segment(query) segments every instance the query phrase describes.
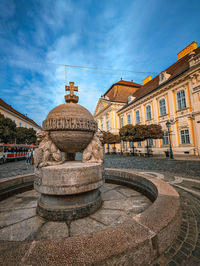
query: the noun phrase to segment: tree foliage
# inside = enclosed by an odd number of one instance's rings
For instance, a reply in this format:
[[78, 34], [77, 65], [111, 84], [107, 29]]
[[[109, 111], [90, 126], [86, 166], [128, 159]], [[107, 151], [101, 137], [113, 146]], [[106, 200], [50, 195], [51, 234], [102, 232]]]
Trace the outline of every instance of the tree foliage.
[[110, 132], [108, 132], [104, 131], [103, 134], [103, 144], [113, 144], [120, 143], [120, 136], [118, 135], [113, 134]]
[[120, 131], [120, 136], [121, 140], [126, 141], [133, 141], [131, 142], [143, 141], [151, 138], [156, 139], [164, 138], [163, 137], [164, 133], [161, 126], [156, 124], [153, 124], [149, 125], [134, 125], [136, 126], [131, 125], [127, 125], [121, 128]]
[[16, 130], [16, 142], [20, 144], [35, 144], [36, 140], [36, 131], [34, 129], [30, 128], [29, 129], [21, 127], [17, 127]]
[[5, 143], [9, 143], [28, 144], [35, 144], [36, 142], [36, 132], [34, 129], [30, 128], [16, 127], [16, 124], [9, 118], [5, 118], [4, 115], [0, 114], [0, 142]]
[[5, 118], [4, 115], [0, 114], [0, 142], [6, 143], [10, 143], [14, 142], [16, 129], [16, 124], [9, 118]]

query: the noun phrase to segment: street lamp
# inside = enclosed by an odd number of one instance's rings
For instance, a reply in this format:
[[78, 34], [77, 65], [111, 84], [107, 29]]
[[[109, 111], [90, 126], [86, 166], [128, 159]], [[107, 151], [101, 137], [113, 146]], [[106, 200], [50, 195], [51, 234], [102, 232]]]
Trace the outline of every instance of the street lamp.
[[170, 128], [171, 124], [168, 120], [166, 123], [166, 127], [168, 128], [169, 144], [170, 148], [170, 159], [174, 159], [173, 154], [171, 143], [171, 136], [170, 138], [171, 134]]

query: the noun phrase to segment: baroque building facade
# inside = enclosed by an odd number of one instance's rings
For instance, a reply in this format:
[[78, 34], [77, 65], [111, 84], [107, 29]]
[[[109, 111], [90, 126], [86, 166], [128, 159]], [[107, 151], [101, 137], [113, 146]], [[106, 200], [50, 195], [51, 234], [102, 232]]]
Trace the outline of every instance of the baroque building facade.
[[15, 121], [16, 126], [18, 127], [33, 128], [36, 132], [40, 132], [42, 130], [41, 128], [36, 122], [29, 118], [25, 115], [19, 112], [10, 105], [8, 104], [0, 98], [0, 113], [3, 114], [6, 118], [10, 118], [14, 123]]
[[[100, 99], [97, 105], [95, 116], [97, 122], [103, 121], [103, 129], [108, 130], [117, 135], [121, 127], [127, 124], [160, 124], [164, 132], [164, 138], [161, 140], [149, 140], [149, 145], [152, 147], [153, 153], [163, 153], [169, 148], [169, 137], [171, 141], [172, 147], [175, 154], [183, 154], [200, 155], [200, 47], [197, 48], [197, 43], [193, 42], [181, 51], [178, 55], [178, 61], [163, 71], [153, 79], [149, 76], [143, 80], [143, 85], [137, 84], [138, 88], [134, 92], [127, 95], [126, 101], [116, 108], [111, 103], [109, 99], [106, 99], [106, 95]], [[134, 143], [134, 145], [138, 151], [143, 152], [146, 144], [143, 142]], [[98, 109], [101, 103], [109, 101], [109, 108]], [[110, 118], [109, 122], [110, 128], [106, 127], [106, 116]], [[170, 136], [168, 135], [167, 122], [170, 122]], [[112, 109], [116, 110], [116, 114], [112, 115]]]

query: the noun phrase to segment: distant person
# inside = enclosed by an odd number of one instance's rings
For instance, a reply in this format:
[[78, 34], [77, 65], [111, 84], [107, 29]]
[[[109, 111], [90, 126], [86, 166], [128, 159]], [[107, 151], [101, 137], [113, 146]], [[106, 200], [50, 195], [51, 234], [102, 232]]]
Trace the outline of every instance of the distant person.
[[26, 155], [26, 164], [28, 165], [29, 164], [30, 166], [31, 155], [31, 151], [29, 149]]
[[34, 149], [32, 149], [31, 154], [31, 162], [33, 166], [34, 164]]

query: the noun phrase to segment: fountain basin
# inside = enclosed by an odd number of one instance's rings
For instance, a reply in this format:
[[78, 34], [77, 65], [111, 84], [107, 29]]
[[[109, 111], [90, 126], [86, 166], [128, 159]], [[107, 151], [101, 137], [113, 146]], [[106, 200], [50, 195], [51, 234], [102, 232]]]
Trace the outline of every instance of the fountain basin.
[[[122, 265], [149, 265], [161, 254], [168, 248], [176, 237], [179, 230], [181, 217], [180, 200], [179, 196], [175, 189], [165, 182], [152, 177], [146, 174], [142, 174], [136, 171], [120, 169], [106, 169], [105, 174], [105, 179], [110, 182], [121, 184], [131, 187], [137, 188], [144, 193], [150, 195], [153, 201], [152, 205], [143, 212], [128, 218], [121, 224], [111, 226], [105, 229], [90, 233], [86, 233], [66, 238], [37, 241], [24, 241], [18, 242], [6, 241], [3, 243], [4, 249], [0, 256], [1, 261], [7, 261], [14, 265], [20, 264], [27, 265], [53, 265], [57, 264], [62, 265]], [[15, 183], [12, 179], [12, 185]]]

